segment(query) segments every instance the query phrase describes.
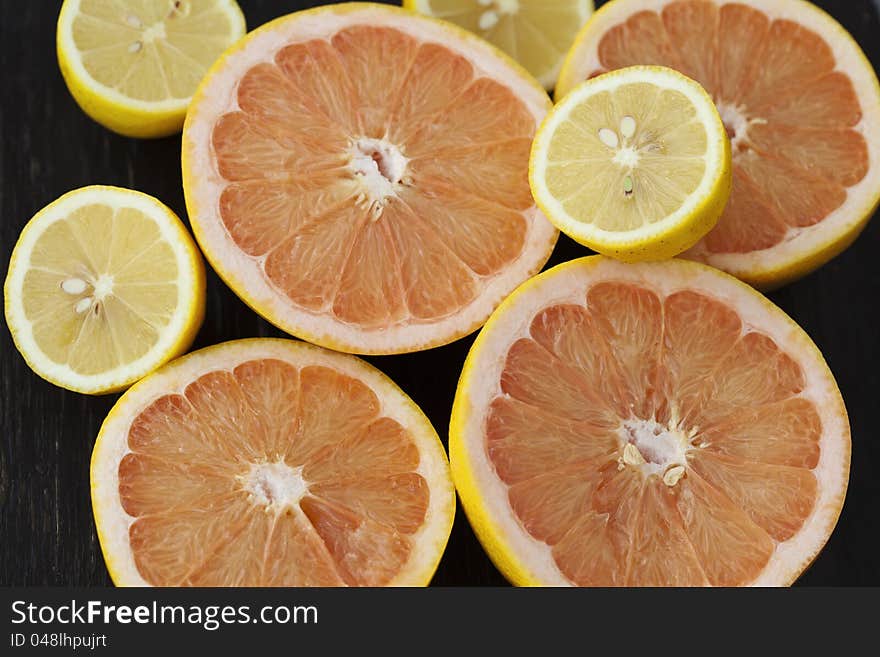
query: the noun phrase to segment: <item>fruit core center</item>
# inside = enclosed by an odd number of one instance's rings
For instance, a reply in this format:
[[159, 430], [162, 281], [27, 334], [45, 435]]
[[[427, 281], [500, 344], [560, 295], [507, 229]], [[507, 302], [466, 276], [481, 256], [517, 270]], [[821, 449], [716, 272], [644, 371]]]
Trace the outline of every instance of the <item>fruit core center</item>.
[[486, 31], [490, 30], [496, 26], [504, 14], [510, 15], [515, 14], [519, 11], [519, 0], [478, 0], [479, 5], [485, 9], [479, 18], [478, 23], [479, 29]]
[[686, 453], [689, 445], [687, 437], [681, 430], [668, 426], [664, 426], [653, 420], [631, 419], [622, 422], [620, 436], [622, 446], [621, 465], [635, 467], [641, 470], [645, 475], [660, 474], [667, 485], [675, 485], [686, 472]]
[[743, 107], [720, 101], [716, 105], [728, 136], [731, 142], [731, 150], [735, 154], [746, 149], [748, 141], [748, 129], [753, 125], [766, 123], [765, 120], [757, 118], [749, 118]]
[[75, 276], [71, 276], [62, 280], [60, 284], [61, 290], [71, 297], [74, 302], [73, 309], [76, 314], [82, 314], [93, 308], [97, 314], [99, 304], [104, 298], [112, 293], [114, 280], [112, 275], [103, 274], [94, 280], [87, 276], [88, 280]]
[[242, 478], [245, 490], [250, 494], [250, 498], [253, 503], [264, 506], [268, 510], [280, 511], [285, 508], [296, 505], [307, 492], [307, 485], [302, 476], [302, 467], [293, 468], [284, 463], [280, 462], [253, 464], [249, 472]]
[[94, 287], [94, 295], [97, 300], [100, 300], [112, 293], [114, 281], [113, 276], [105, 274], [101, 274], [95, 282]]
[[151, 25], [146, 25], [136, 13], [128, 13], [123, 16], [124, 21], [128, 26], [141, 31], [139, 38], [128, 45], [129, 53], [137, 53], [144, 49], [144, 45], [159, 39], [165, 39], [167, 35], [164, 21], [187, 16], [190, 12], [191, 4], [189, 0], [173, 0], [169, 6], [169, 10], [164, 19]]
[[380, 214], [389, 197], [395, 196], [401, 184], [408, 184], [407, 171], [408, 160], [397, 146], [383, 139], [362, 138], [354, 142], [349, 153], [350, 157], [349, 168], [355, 177], [361, 181], [362, 189], [362, 201], [370, 207], [376, 217]]
[[635, 187], [635, 179], [632, 172], [639, 165], [641, 148], [635, 144], [635, 137], [638, 127], [634, 117], [628, 115], [621, 118], [619, 125], [615, 128], [605, 127], [598, 130], [598, 139], [611, 151], [613, 163], [628, 171], [622, 181], [622, 191], [625, 197], [629, 197], [633, 195]]

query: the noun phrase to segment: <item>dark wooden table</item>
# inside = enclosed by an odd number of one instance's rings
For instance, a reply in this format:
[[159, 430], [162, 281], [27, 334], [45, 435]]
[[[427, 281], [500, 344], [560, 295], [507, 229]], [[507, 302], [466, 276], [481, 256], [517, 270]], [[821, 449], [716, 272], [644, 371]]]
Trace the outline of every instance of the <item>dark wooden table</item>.
[[[142, 142], [114, 135], [91, 121], [79, 110], [64, 86], [55, 58], [55, 23], [60, 3], [2, 0], [0, 8], [0, 69], [3, 73], [0, 107], [0, 181], [0, 252], [6, 263], [22, 227], [37, 210], [66, 191], [89, 184], [111, 184], [137, 189], [158, 197], [185, 218], [179, 163], [180, 137]], [[32, 373], [16, 351], [7, 330], [1, 330], [0, 343], [0, 585], [110, 585], [95, 532], [89, 497], [89, 461], [94, 438], [116, 396], [92, 398], [55, 388]], [[836, 376], [850, 414], [853, 439], [853, 460], [848, 496], [840, 521], [827, 547], [799, 583], [805, 585], [880, 585], [880, 403], [880, 221], [875, 220], [851, 249], [813, 275], [770, 296], [814, 338]], [[390, 376], [425, 410], [444, 439], [459, 370], [472, 340], [465, 339], [446, 347], [415, 355], [369, 359]], [[206, 321], [194, 346], [200, 347], [235, 338], [283, 335], [249, 309], [209, 271]], [[451, 538], [433, 583], [441, 585], [499, 585], [504, 583], [476, 540], [463, 513], [459, 510]], [[819, 1], [855, 36], [876, 67], [880, 62], [880, 0]], [[239, 0], [250, 28], [292, 11], [323, 3], [288, 0]], [[562, 238], [550, 265], [586, 254], [583, 248]]]

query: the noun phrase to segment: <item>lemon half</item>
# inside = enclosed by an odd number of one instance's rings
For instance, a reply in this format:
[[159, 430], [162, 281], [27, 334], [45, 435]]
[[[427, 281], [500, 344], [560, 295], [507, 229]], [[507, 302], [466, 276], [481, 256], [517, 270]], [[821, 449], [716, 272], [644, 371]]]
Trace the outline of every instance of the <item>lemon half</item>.
[[601, 253], [626, 261], [657, 260], [672, 257], [692, 246], [716, 224], [729, 197], [731, 186], [731, 151], [724, 125], [710, 97], [699, 84], [671, 69], [653, 66], [638, 66], [615, 71], [582, 83], [567, 95], [547, 117], [538, 132], [530, 156], [530, 183], [537, 203], [559, 229], [577, 241]]
[[73, 97], [86, 114], [108, 129], [130, 137], [162, 137], [181, 131], [190, 100], [203, 76], [221, 53], [246, 32], [244, 17], [234, 0], [64, 0], [57, 24], [57, 56], [64, 79]]
[[58, 386], [83, 393], [98, 394], [122, 390], [188, 348], [204, 318], [205, 274], [200, 254], [184, 226], [171, 210], [151, 196], [131, 190], [98, 185], [72, 191], [39, 211], [25, 227], [12, 254], [4, 290], [6, 320], [17, 348], [35, 373]]

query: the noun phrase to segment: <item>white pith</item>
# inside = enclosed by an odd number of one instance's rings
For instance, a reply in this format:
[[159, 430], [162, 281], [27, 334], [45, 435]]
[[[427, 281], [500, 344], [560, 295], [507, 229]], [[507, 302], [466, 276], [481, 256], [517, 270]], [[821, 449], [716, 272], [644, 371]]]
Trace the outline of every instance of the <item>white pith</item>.
[[308, 485], [302, 475], [303, 467], [291, 467], [280, 461], [269, 463], [252, 463], [248, 473], [242, 478], [241, 485], [248, 492], [251, 503], [264, 508], [266, 512], [279, 513], [298, 504], [308, 490]]
[[[149, 196], [129, 190], [94, 186], [70, 192], [44, 208], [32, 218], [14, 249], [5, 289], [7, 319], [20, 351], [28, 357], [30, 365], [43, 377], [55, 383], [86, 392], [112, 389], [145, 375], [163, 362], [186, 328], [186, 323], [201, 291], [197, 278], [198, 263], [194, 262], [195, 251], [186, 249], [191, 238], [168, 208]], [[164, 327], [156, 327], [159, 337], [151, 349], [135, 361], [99, 374], [85, 375], [77, 372], [65, 363], [56, 363], [43, 353], [33, 335], [33, 327], [25, 312], [23, 302], [23, 287], [25, 276], [30, 267], [30, 256], [40, 237], [52, 223], [64, 220], [80, 207], [94, 204], [110, 206], [114, 209], [134, 208], [155, 222], [162, 239], [174, 253], [178, 269], [178, 300], [170, 320]], [[67, 284], [71, 298], [71, 312], [82, 314], [112, 291], [112, 276], [105, 274], [92, 281], [71, 277], [58, 284]], [[77, 296], [81, 287], [85, 296]]]
[[384, 139], [359, 138], [352, 145], [348, 167], [360, 188], [358, 203], [369, 209], [374, 220], [379, 218], [389, 198], [396, 197], [403, 185], [410, 184], [410, 180], [406, 175], [408, 160], [398, 146]]
[[[176, 360], [136, 384], [123, 395], [108, 415], [97, 438], [91, 460], [91, 497], [101, 547], [114, 584], [121, 586], [150, 586], [137, 569], [129, 541], [129, 529], [134, 520], [122, 507], [119, 492], [119, 464], [130, 451], [127, 441], [133, 419], [160, 396], [182, 392], [189, 383], [208, 372], [233, 369], [243, 362], [261, 359], [278, 359], [299, 368], [314, 366], [328, 367], [362, 382], [376, 394], [380, 403], [379, 414], [396, 421], [408, 431], [420, 453], [419, 466], [415, 471], [427, 481], [430, 496], [423, 526], [410, 536], [412, 547], [409, 560], [389, 585], [422, 585], [425, 572], [433, 573], [447, 542], [454, 513], [455, 499], [444, 449], [428, 419], [386, 376], [362, 360], [297, 341], [273, 339], [252, 339], [229, 342], [197, 351]], [[273, 484], [279, 499], [289, 501], [298, 494], [296, 472], [257, 464], [256, 476], [265, 475], [264, 481]], [[275, 506], [254, 512], [276, 511]]]
[[[790, 227], [784, 241], [770, 248], [746, 253], [709, 253], [700, 242], [682, 256], [703, 262], [750, 280], [758, 279], [796, 268], [808, 256], [828, 250], [832, 252], [843, 236], [858, 227], [876, 209], [880, 198], [880, 84], [872, 66], [854, 40], [839, 23], [814, 4], [801, 0], [734, 0], [764, 13], [771, 19], [784, 19], [798, 23], [822, 36], [830, 48], [837, 63], [836, 70], [848, 75], [858, 96], [862, 111], [862, 120], [851, 129], [863, 135], [868, 149], [870, 167], [865, 179], [846, 189], [847, 197], [843, 204], [818, 223], [809, 227]], [[581, 32], [561, 72], [559, 90], [563, 94], [568, 92], [576, 83], [602, 68], [597, 51], [600, 39], [609, 29], [640, 11], [658, 12], [676, 0], [611, 1], [597, 11]], [[713, 1], [720, 6], [729, 2]]]
[[379, 329], [367, 329], [340, 321], [328, 314], [316, 313], [297, 306], [264, 275], [260, 261], [243, 253], [232, 240], [219, 215], [219, 197], [227, 183], [220, 175], [211, 148], [211, 133], [218, 116], [238, 109], [235, 87], [243, 74], [259, 62], [272, 61], [278, 50], [291, 43], [329, 37], [347, 27], [364, 24], [399, 29], [420, 41], [439, 43], [466, 58], [474, 67], [475, 75], [489, 77], [507, 86], [534, 117], [536, 129], [551, 105], [545, 93], [530, 79], [478, 37], [443, 23], [384, 6], [371, 4], [355, 5], [343, 4], [304, 11], [282, 18], [255, 31], [220, 60], [205, 79], [195, 97], [184, 130], [182, 152], [184, 174], [195, 172], [185, 187], [187, 205], [193, 229], [206, 256], [220, 276], [243, 296], [243, 300], [274, 324], [289, 333], [329, 347], [364, 354], [408, 352], [453, 341], [480, 326], [506, 295], [544, 265], [558, 233], [535, 205], [522, 213], [528, 225], [523, 250], [517, 259], [492, 276], [474, 278], [480, 292], [469, 304], [447, 316], [430, 321], [407, 320]]
[[619, 461], [622, 466], [634, 467], [646, 477], [654, 474], [663, 475], [673, 468], [682, 467], [687, 468], [687, 454], [691, 449], [689, 432], [671, 422], [669, 426], [663, 426], [651, 419], [628, 418], [622, 421], [618, 431], [620, 447], [620, 456]]
[[811, 401], [822, 416], [819, 463], [813, 470], [819, 483], [816, 504], [799, 532], [787, 541], [779, 543], [765, 568], [751, 585], [774, 586], [790, 584], [818, 553], [834, 528], [847, 487], [850, 458], [850, 434], [845, 407], [830, 371], [812, 341], [790, 318], [755, 291], [732, 278], [700, 264], [679, 260], [657, 263], [624, 264], [608, 258], [592, 257], [561, 265], [531, 280], [506, 300], [483, 329], [469, 355], [456, 397], [452, 424], [461, 432], [460, 451], [451, 453], [452, 459], [465, 461], [498, 542], [535, 581], [548, 585], [571, 585], [555, 564], [548, 545], [531, 537], [510, 508], [507, 485], [499, 478], [487, 454], [484, 424], [491, 402], [501, 394], [500, 379], [510, 347], [519, 338], [527, 337], [533, 317], [544, 308], [558, 304], [586, 305], [585, 294], [589, 286], [601, 281], [634, 282], [664, 297], [684, 289], [704, 292], [735, 309], [743, 321], [745, 331], [756, 329], [770, 337], [802, 367], [806, 385], [799, 395]]

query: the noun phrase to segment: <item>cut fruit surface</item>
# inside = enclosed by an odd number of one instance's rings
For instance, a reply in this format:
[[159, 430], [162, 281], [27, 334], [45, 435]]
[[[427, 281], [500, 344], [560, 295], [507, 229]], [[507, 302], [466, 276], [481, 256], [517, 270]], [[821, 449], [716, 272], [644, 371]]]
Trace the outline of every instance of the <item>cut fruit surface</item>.
[[834, 379], [816, 346], [792, 320], [752, 288], [708, 266], [683, 260], [625, 265], [599, 255], [563, 264], [530, 280], [505, 300], [480, 333], [468, 357], [456, 395], [450, 427], [450, 455], [454, 481], [471, 524], [493, 561], [512, 582], [522, 585], [630, 586], [789, 585], [810, 564], [832, 533], [845, 498], [850, 460], [850, 431], [845, 408]]
[[541, 125], [531, 151], [530, 182], [535, 198], [550, 220], [567, 235], [599, 252], [625, 261], [658, 260], [672, 257], [692, 246], [715, 225], [729, 197], [731, 184], [729, 143], [721, 119], [712, 101], [699, 84], [669, 68], [653, 66], [634, 66], [586, 81], [569, 93], [553, 110]]
[[404, 0], [403, 6], [427, 15], [449, 21], [479, 35], [518, 61], [549, 90], [554, 87], [565, 56], [580, 28], [593, 12], [594, 5], [592, 0]]
[[359, 353], [401, 353], [452, 342], [480, 326], [504, 296], [545, 264], [558, 234], [534, 204], [528, 185], [528, 154], [532, 136], [551, 103], [534, 80], [489, 44], [454, 26], [399, 9], [367, 3], [351, 3], [296, 13], [261, 27], [229, 51], [206, 77], [189, 113], [183, 139], [183, 176], [188, 209], [197, 237], [209, 261], [233, 290], [264, 317], [288, 332], [328, 348]]
[[708, 263], [766, 290], [803, 276], [841, 252], [857, 237], [876, 208], [880, 195], [880, 86], [873, 68], [851, 36], [833, 19], [811, 3], [798, 0], [615, 0], [602, 7], [581, 31], [565, 63], [556, 92], [561, 99], [583, 80], [614, 69], [635, 65], [652, 64], [672, 67], [700, 82], [714, 98], [732, 143], [733, 189], [729, 203], [716, 228], [683, 256]]
[[160, 137], [180, 132], [189, 102], [202, 78], [218, 56], [230, 45], [244, 35], [246, 28], [243, 16], [235, 0], [64, 0], [57, 24], [57, 53], [60, 67], [68, 88], [81, 108], [92, 118], [113, 131], [132, 137]]
[[133, 190], [93, 185], [67, 193], [37, 213], [24, 228], [13, 252], [4, 288], [6, 321], [17, 347], [34, 372], [56, 385], [83, 393], [100, 394], [121, 390], [187, 349], [204, 318], [205, 288], [204, 265], [192, 238], [173, 212], [154, 198]]
[[427, 585], [434, 573], [451, 531], [455, 500], [445, 452], [427, 418], [390, 380], [361, 360], [290, 340], [256, 339], [224, 343], [179, 358], [127, 392], [111, 410], [96, 441], [91, 464], [92, 502], [100, 541], [110, 575], [117, 585], [256, 586]]

